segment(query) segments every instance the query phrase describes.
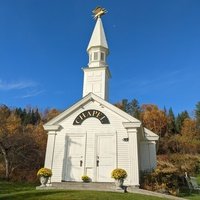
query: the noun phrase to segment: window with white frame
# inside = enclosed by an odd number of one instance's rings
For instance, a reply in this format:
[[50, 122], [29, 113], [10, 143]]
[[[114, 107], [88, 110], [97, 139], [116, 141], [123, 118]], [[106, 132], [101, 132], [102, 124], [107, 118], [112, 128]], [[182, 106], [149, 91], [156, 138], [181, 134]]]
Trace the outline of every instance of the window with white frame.
[[105, 54], [102, 52], [101, 51], [101, 56], [100, 57], [101, 61], [105, 61]]
[[98, 60], [98, 52], [94, 52], [94, 60]]

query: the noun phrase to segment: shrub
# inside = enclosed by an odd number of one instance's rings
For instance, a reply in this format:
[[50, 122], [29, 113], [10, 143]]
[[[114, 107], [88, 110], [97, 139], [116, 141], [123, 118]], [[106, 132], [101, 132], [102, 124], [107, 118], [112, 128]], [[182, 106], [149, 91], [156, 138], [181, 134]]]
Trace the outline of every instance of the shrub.
[[125, 179], [127, 177], [127, 173], [124, 169], [118, 168], [117, 168], [113, 170], [111, 174], [111, 177], [115, 179]]
[[171, 154], [167, 155], [160, 155], [158, 156], [157, 167], [152, 173], [142, 172], [142, 174], [141, 187], [148, 190], [164, 192], [176, 194], [175, 192], [177, 189], [181, 189], [185, 187], [186, 182], [185, 184], [184, 177], [186, 171], [189, 175], [190, 175], [194, 176], [198, 174], [200, 170], [200, 159], [199, 155], [181, 154]]
[[[185, 154], [181, 154], [175, 153], [177, 154], [161, 155], [160, 155], [156, 158], [158, 158], [158, 165], [159, 169], [161, 166], [163, 169], [168, 167], [161, 164], [162, 163], [167, 163], [171, 165], [171, 166], [173, 165], [174, 170], [176, 167], [176, 170], [179, 175], [183, 175], [186, 172], [193, 176], [200, 173], [200, 157], [197, 153], [197, 155]], [[168, 170], [167, 168], [166, 170]]]
[[142, 176], [143, 178], [144, 179], [140, 181], [142, 182], [141, 187], [148, 190], [157, 191], [164, 193], [170, 193], [174, 195], [177, 195], [177, 190], [179, 187], [179, 171], [177, 167], [168, 161], [166, 160], [164, 161], [158, 161], [158, 164], [156, 169], [152, 172], [151, 173], [143, 172]]
[[41, 177], [39, 176], [51, 177], [52, 176], [52, 172], [51, 169], [46, 168], [42, 168], [37, 172], [37, 176], [38, 176]]

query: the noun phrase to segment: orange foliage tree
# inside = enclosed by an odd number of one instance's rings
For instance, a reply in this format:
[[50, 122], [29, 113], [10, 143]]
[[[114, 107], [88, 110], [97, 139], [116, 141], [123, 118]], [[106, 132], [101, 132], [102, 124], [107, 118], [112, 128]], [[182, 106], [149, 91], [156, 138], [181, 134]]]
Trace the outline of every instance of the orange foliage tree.
[[197, 127], [196, 121], [188, 118], [184, 120], [183, 125], [181, 131], [181, 135], [179, 139], [179, 141], [181, 148], [181, 153], [190, 153], [194, 154], [196, 153], [200, 153], [200, 132], [198, 128]]
[[1, 105], [0, 108], [0, 150], [3, 157], [5, 168], [5, 175], [6, 179], [8, 179], [11, 172], [13, 171], [12, 164], [10, 157], [10, 152], [12, 151], [21, 130], [21, 121], [19, 117], [17, 116], [12, 112], [10, 110], [7, 106], [3, 105]]
[[159, 108], [155, 105], [147, 104], [143, 105], [142, 106], [142, 113], [141, 115], [142, 121], [145, 127], [149, 129], [157, 134], [161, 137], [166, 133], [167, 123], [167, 117], [164, 112], [164, 111], [157, 109]]
[[159, 135], [158, 147], [158, 151], [160, 147], [160, 142], [159, 142], [164, 135], [165, 135], [167, 126], [167, 117], [164, 111], [157, 109], [159, 108], [155, 105], [149, 104], [144, 104], [146, 105], [142, 105], [142, 109], [141, 118], [144, 126], [149, 129], [155, 133]]

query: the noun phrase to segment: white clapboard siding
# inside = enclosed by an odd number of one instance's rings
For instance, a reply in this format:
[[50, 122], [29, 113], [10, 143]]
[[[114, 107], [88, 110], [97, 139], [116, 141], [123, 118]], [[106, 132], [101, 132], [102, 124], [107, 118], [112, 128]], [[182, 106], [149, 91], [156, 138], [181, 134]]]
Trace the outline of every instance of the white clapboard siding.
[[156, 147], [155, 142], [148, 141], [144, 141], [140, 143], [140, 167], [141, 165], [140, 170], [143, 171], [150, 171], [156, 167]]

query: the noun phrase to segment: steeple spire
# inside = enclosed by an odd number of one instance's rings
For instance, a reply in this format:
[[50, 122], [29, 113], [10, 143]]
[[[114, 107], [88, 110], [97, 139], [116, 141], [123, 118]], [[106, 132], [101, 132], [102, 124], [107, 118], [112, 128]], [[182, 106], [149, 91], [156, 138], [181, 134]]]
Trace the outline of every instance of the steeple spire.
[[105, 48], [108, 49], [108, 46], [104, 30], [102, 22], [100, 17], [98, 17], [97, 20], [96, 24], [91, 37], [90, 41], [88, 45], [87, 50], [88, 51], [91, 49], [89, 48], [96, 47], [100, 47], [100, 46]]
[[89, 60], [88, 67], [83, 69], [84, 73], [84, 74], [83, 97], [89, 93], [91, 92], [97, 95], [106, 100], [108, 99], [108, 81], [110, 77], [110, 73], [106, 61], [107, 55], [108, 57], [109, 51], [108, 46], [105, 34], [101, 18], [102, 14], [103, 15], [107, 12], [104, 8], [98, 7], [93, 11], [94, 15], [94, 18], [98, 20], [97, 21], [95, 26], [89, 43], [87, 48], [87, 52], [89, 56]]
[[106, 9], [99, 6], [97, 7], [92, 11], [94, 15], [93, 15], [95, 20], [96, 18], [97, 20], [97, 21], [94, 29], [89, 43], [87, 49], [88, 52], [90, 48], [95, 47], [100, 47], [100, 46], [105, 48], [108, 49], [107, 41], [106, 39], [104, 30], [103, 25], [101, 20], [101, 16], [105, 14], [106, 12], [107, 14], [107, 10]]

